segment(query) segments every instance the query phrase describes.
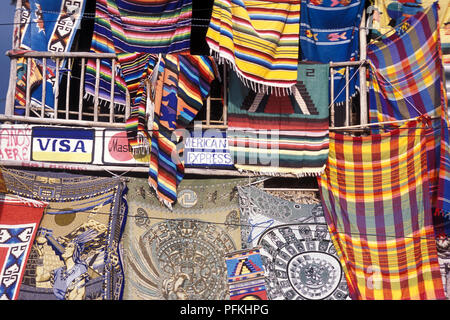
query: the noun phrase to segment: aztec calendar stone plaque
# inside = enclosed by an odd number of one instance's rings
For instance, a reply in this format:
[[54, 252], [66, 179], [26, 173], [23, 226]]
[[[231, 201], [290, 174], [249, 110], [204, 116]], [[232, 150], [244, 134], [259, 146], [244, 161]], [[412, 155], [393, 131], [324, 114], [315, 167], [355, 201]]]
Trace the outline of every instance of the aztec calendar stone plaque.
[[261, 247], [261, 257], [263, 261], [266, 273], [268, 297], [272, 300], [314, 300], [327, 299], [336, 300], [349, 299], [347, 285], [343, 270], [329, 235], [326, 224], [307, 223], [303, 224], [294, 224], [280, 225], [266, 230], [259, 239], [258, 243]]

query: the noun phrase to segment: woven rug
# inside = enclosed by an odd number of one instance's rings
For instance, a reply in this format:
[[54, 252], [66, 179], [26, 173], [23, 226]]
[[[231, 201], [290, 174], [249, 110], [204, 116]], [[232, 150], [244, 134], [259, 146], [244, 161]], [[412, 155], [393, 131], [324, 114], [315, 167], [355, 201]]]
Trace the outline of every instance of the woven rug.
[[127, 207], [123, 196], [126, 191], [124, 183], [117, 178], [94, 177], [60, 173], [50, 173], [8, 169], [3, 173], [9, 193], [40, 201], [48, 201], [48, 206], [40, 224], [26, 267], [18, 300], [121, 300], [124, 277], [122, 267], [122, 258], [118, 248], [127, 213]]
[[[204, 56], [182, 55], [161, 55], [159, 59], [157, 55], [145, 54], [125, 54], [120, 56], [124, 66], [124, 75], [130, 92], [134, 94], [130, 117], [127, 121], [126, 126], [129, 142], [134, 155], [150, 154], [149, 183], [156, 190], [158, 198], [170, 208], [176, 200], [176, 194], [177, 186], [184, 176], [184, 166], [179, 157], [177, 129], [182, 130], [191, 122], [203, 106], [203, 102], [209, 94], [211, 83], [218, 73], [214, 60], [210, 57]], [[136, 67], [135, 61], [139, 61], [141, 76], [136, 76], [139, 72]], [[154, 82], [142, 82], [149, 76], [154, 77]], [[147, 86], [150, 86], [151, 97], [147, 97]], [[149, 108], [147, 105], [148, 99], [150, 99]]]
[[178, 201], [171, 211], [156, 199], [153, 190], [148, 187], [147, 179], [130, 179], [128, 184], [129, 190], [127, 198], [129, 209], [129, 215], [125, 228], [123, 242], [125, 277], [124, 300], [220, 300], [229, 299], [225, 258], [226, 254], [241, 248], [237, 186], [248, 183], [248, 179], [223, 179], [219, 180], [207, 179], [196, 180], [186, 179], [181, 182], [178, 191]]
[[307, 204], [290, 201], [274, 196], [256, 187], [250, 186], [238, 187], [239, 197], [239, 206], [241, 214], [241, 222], [242, 248], [248, 248], [259, 247], [265, 272], [268, 300], [310, 300], [329, 299], [338, 300], [349, 299], [348, 290], [343, 270], [327, 229], [321, 204]]
[[445, 298], [438, 261], [429, 195], [429, 178], [427, 172], [427, 135], [424, 127], [430, 122], [413, 120], [406, 123], [390, 132], [361, 137], [355, 137], [334, 133], [330, 133], [330, 152], [327, 167], [324, 174], [318, 178], [325, 216], [330, 234], [345, 271], [351, 298], [357, 300], [429, 300]]
[[[334, 62], [353, 61], [359, 59], [359, 29], [365, 1], [357, 0], [348, 0], [344, 1], [330, 0], [317, 1], [313, 0], [302, 0], [301, 11], [300, 41], [301, 53], [301, 59], [307, 61], [312, 61], [324, 63]], [[345, 67], [335, 69], [334, 80], [334, 94], [333, 101], [338, 105], [344, 103], [346, 99], [345, 89], [346, 85], [345, 73]], [[357, 68], [349, 67], [349, 93], [350, 97], [354, 97], [359, 81], [359, 72]]]
[[267, 296], [265, 284], [264, 269], [260, 254], [259, 248], [251, 248], [253, 249], [235, 251], [227, 254], [225, 258], [227, 267], [227, 273], [230, 296], [230, 300], [267, 300]]
[[212, 53], [221, 61], [228, 63], [245, 84], [257, 92], [274, 93], [286, 93], [296, 83], [299, 45], [300, 0], [282, 1], [222, 0], [215, 0], [209, 25], [206, 36], [206, 40]]
[[[109, 53], [151, 53], [156, 54], [189, 53], [190, 44], [192, 6], [192, 0], [160, 0], [156, 1], [136, 0], [98, 0], [96, 4], [96, 17], [91, 47], [91, 51]], [[99, 85], [99, 98], [103, 101], [110, 101], [111, 79], [112, 75], [111, 64], [108, 60], [102, 59], [100, 68], [101, 78]], [[115, 96], [114, 105], [125, 105], [126, 99], [126, 90], [120, 67], [117, 65], [115, 88], [114, 94]], [[85, 90], [88, 96], [95, 96], [95, 74], [96, 67], [95, 60], [90, 59], [87, 64], [86, 73]]]
[[424, 12], [420, 12], [410, 18], [392, 35], [369, 45], [367, 49], [367, 57], [370, 64], [369, 95], [370, 122], [377, 122], [408, 119], [426, 114], [433, 118], [434, 140], [430, 142], [428, 156], [428, 169], [431, 179], [432, 206], [438, 210], [450, 212], [450, 146], [447, 108], [443, 80], [442, 54], [440, 49], [437, 14], [437, 5], [434, 4]]
[[[84, 13], [85, 0], [27, 0], [22, 4], [21, 19], [25, 24], [20, 30], [22, 33], [20, 39], [20, 49], [47, 52], [67, 52], [71, 50], [72, 44]], [[60, 75], [61, 79], [66, 67], [67, 61], [63, 58], [57, 66], [56, 61], [51, 59], [47, 59], [45, 107], [53, 110], [54, 104], [54, 86], [56, 74], [56, 69], [60, 68]], [[33, 59], [32, 70], [32, 74], [40, 74], [40, 78], [36, 79], [32, 79], [31, 104], [36, 107], [41, 107], [43, 95], [42, 96], [43, 63], [41, 59]], [[16, 102], [20, 105], [25, 106], [26, 85], [26, 73], [22, 71], [26, 69], [26, 62], [25, 67], [19, 64], [18, 69], [18, 82], [16, 88]], [[24, 113], [23, 109], [17, 109], [16, 113], [20, 114]]]
[[316, 175], [323, 172], [328, 154], [328, 137], [329, 123], [328, 96], [322, 93], [328, 86], [329, 65], [325, 64], [299, 64], [298, 69], [298, 79], [296, 84], [292, 89], [292, 95], [280, 96], [258, 93], [247, 88], [235, 74], [230, 74], [229, 78], [228, 107], [228, 122], [227, 137], [230, 151], [235, 167], [239, 170], [265, 175], [274, 175], [291, 174], [297, 176]]
[[17, 300], [25, 269], [33, 242], [40, 222], [47, 203], [9, 195], [1, 194], [0, 199], [0, 300]]

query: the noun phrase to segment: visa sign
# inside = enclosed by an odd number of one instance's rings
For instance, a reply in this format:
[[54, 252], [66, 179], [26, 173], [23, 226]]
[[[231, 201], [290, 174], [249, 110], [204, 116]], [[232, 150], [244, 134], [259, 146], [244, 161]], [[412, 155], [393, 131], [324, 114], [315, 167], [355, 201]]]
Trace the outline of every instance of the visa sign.
[[95, 130], [87, 129], [64, 128], [46, 127], [32, 127], [32, 160], [36, 161], [57, 162], [88, 163], [92, 163], [94, 146]]

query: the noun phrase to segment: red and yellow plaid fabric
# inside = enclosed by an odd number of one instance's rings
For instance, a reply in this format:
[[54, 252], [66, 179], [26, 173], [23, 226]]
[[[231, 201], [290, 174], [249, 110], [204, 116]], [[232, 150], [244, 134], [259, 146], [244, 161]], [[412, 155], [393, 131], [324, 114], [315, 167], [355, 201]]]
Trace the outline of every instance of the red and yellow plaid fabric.
[[324, 174], [318, 178], [324, 211], [330, 233], [344, 269], [352, 299], [383, 300], [412, 300], [445, 299], [435, 243], [429, 192], [429, 179], [427, 171], [426, 145], [427, 139], [432, 139], [429, 127], [430, 121], [414, 120], [385, 133], [362, 137], [353, 137], [331, 132], [329, 158]]

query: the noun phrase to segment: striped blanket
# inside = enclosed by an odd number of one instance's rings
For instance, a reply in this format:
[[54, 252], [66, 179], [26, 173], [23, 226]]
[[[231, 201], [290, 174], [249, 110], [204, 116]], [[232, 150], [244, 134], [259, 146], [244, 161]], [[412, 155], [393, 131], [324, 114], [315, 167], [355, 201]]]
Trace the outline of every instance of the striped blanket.
[[430, 142], [428, 156], [428, 170], [430, 174], [432, 205], [436, 209], [450, 212], [450, 153], [447, 106], [443, 82], [443, 71], [439, 38], [437, 7], [435, 3], [424, 12], [420, 12], [407, 20], [393, 35], [369, 45], [367, 49], [367, 57], [370, 63], [369, 96], [370, 122], [375, 122], [408, 119], [424, 114], [437, 118], [433, 120], [434, 140]]
[[346, 136], [338, 133], [330, 133], [330, 147], [328, 163], [324, 174], [318, 178], [322, 202], [328, 227], [345, 272], [352, 299], [409, 300], [445, 299], [439, 267], [429, 195], [429, 182], [426, 154], [430, 119], [410, 121], [390, 132], [361, 137]]
[[[321, 1], [311, 0], [302, 0], [301, 13], [300, 39], [301, 55], [302, 60], [309, 61], [313, 61], [325, 63], [358, 60], [359, 48], [359, 28], [364, 7], [365, 1], [361, 0], [325, 0]], [[345, 91], [346, 82], [345, 75], [345, 68], [335, 69], [334, 80], [334, 94], [333, 101], [338, 105], [344, 103], [346, 98]], [[355, 95], [359, 77], [356, 68], [349, 68], [349, 89], [350, 97]]]
[[229, 87], [228, 124], [227, 135], [230, 151], [235, 167], [240, 170], [248, 171], [259, 174], [277, 175], [282, 174], [292, 174], [298, 176], [319, 174], [323, 171], [328, 154], [328, 134], [329, 126], [328, 95], [324, 95], [322, 91], [328, 89], [329, 66], [325, 64], [299, 64], [298, 69], [298, 82], [292, 89], [292, 95], [278, 96], [254, 92], [246, 87], [233, 72], [230, 76]]
[[[149, 2], [144, 0], [97, 0], [96, 5], [94, 32], [90, 51], [100, 53], [152, 53], [156, 54], [181, 53], [188, 53], [190, 48], [190, 41], [192, 6], [192, 0], [158, 0]], [[111, 61], [101, 60], [99, 92], [99, 99], [110, 102], [110, 94], [112, 71]], [[126, 86], [122, 77], [120, 65], [116, 71], [115, 94], [114, 104], [124, 105], [126, 101]], [[85, 89], [88, 96], [95, 96], [95, 72], [96, 68], [95, 61], [91, 59], [87, 62]]]
[[261, 0], [215, 0], [208, 30], [206, 36], [206, 40], [212, 53], [216, 55], [219, 60], [227, 62], [235, 71], [247, 86], [251, 86], [254, 91], [261, 92], [285, 92], [296, 83], [299, 43], [300, 0], [267, 1]]
[[[184, 129], [194, 118], [203, 105], [203, 101], [209, 94], [210, 84], [219, 72], [212, 57], [203, 56], [183, 55], [165, 55], [139, 54], [121, 54], [119, 58], [124, 67], [123, 73], [132, 98], [131, 116], [127, 120], [126, 127], [130, 145], [134, 154], [150, 154], [149, 184], [156, 190], [158, 198], [170, 208], [176, 200], [176, 189], [184, 174], [184, 166], [178, 156], [177, 144], [179, 139], [176, 134], [175, 129]], [[147, 86], [150, 86], [151, 97], [147, 97]], [[149, 82], [143, 82], [149, 75], [153, 79]], [[148, 111], [147, 106], [154, 109]]]

